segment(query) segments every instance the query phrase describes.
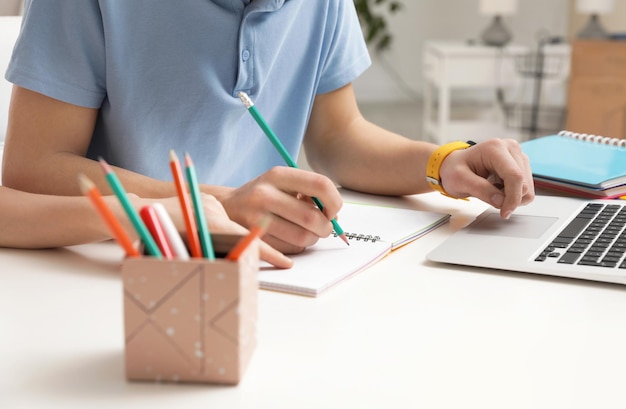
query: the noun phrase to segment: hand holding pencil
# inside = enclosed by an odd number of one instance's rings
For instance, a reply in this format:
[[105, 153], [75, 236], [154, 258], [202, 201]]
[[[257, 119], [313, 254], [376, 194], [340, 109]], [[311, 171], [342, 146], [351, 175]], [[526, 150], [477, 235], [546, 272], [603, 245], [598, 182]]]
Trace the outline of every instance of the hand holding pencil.
[[[238, 94], [239, 98], [250, 114], [254, 119], [288, 166], [292, 168], [298, 168], [297, 164], [288, 151], [257, 109], [249, 96], [244, 92], [240, 91]], [[345, 243], [349, 245], [349, 242], [342, 228], [335, 217], [331, 217], [331, 221], [334, 230], [338, 237], [342, 239]], [[320, 211], [324, 212], [324, 206], [321, 200], [314, 195], [310, 197]]]
[[[266, 214], [273, 214], [272, 223], [262, 239], [276, 249], [286, 254], [295, 254], [314, 244], [322, 237], [329, 237], [333, 232], [333, 227], [329, 220], [341, 208], [343, 201], [334, 184], [325, 176], [301, 169], [279, 166], [270, 170], [237, 189], [233, 189], [220, 198], [231, 219], [246, 227], [253, 226]], [[320, 211], [309, 197], [314, 195], [321, 198], [325, 206], [324, 212]]]

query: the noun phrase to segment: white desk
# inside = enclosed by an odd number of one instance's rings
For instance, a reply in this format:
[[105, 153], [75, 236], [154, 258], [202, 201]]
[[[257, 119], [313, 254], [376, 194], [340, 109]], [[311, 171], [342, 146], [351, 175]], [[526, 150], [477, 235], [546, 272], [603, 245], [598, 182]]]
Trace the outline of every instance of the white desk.
[[[512, 88], [520, 86], [521, 80], [515, 70], [515, 57], [528, 52], [526, 47], [512, 45], [502, 48], [456, 42], [433, 41], [425, 43], [423, 72], [424, 78], [424, 95], [423, 114], [424, 134], [434, 138], [436, 143], [441, 144], [451, 141], [471, 139], [478, 140], [505, 136], [516, 137], [514, 133], [504, 127], [503, 114], [498, 112], [495, 102], [496, 88]], [[453, 98], [453, 91], [484, 90], [491, 92], [492, 109], [487, 117], [471, 117], [477, 112], [472, 112], [468, 118], [453, 118], [451, 114]]]
[[121, 251], [109, 243], [46, 251], [0, 250], [0, 369], [0, 407], [5, 408], [268, 408], [551, 408], [623, 408], [626, 404], [623, 387], [626, 376], [626, 289], [618, 286], [476, 269], [447, 267], [426, 262], [423, 255], [453, 231], [465, 225], [485, 206], [481, 203], [450, 200], [435, 193], [405, 200], [408, 206], [453, 213], [450, 223], [404, 247], [357, 276], [315, 299], [265, 291], [260, 292], [258, 348], [239, 387], [134, 383], [125, 382], [123, 368], [122, 289], [118, 271]]

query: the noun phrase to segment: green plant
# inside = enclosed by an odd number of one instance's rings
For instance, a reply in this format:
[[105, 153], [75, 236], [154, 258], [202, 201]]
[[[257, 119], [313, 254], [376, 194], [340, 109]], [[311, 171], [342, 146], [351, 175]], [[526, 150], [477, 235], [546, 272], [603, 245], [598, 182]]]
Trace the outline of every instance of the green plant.
[[377, 51], [381, 51], [390, 47], [392, 40], [392, 36], [388, 29], [386, 17], [390, 14], [397, 13], [402, 7], [401, 1], [393, 0], [354, 0], [355, 6], [363, 29], [366, 42], [374, 45]]

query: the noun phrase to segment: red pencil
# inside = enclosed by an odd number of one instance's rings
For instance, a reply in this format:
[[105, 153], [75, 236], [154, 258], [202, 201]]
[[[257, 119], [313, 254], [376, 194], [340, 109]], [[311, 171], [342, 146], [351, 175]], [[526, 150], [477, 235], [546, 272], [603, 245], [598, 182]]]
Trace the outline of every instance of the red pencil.
[[195, 258], [201, 258], [203, 257], [196, 224], [187, 189], [178, 158], [173, 150], [170, 150], [170, 166], [174, 179], [185, 223], [188, 241], [188, 245], [190, 249], [191, 256]]
[[230, 251], [225, 258], [232, 261], [236, 261], [250, 244], [257, 238], [261, 237], [266, 231], [271, 221], [271, 216], [272, 215], [268, 214], [262, 218], [257, 225], [253, 226], [248, 234], [241, 239]]
[[141, 208], [139, 213], [141, 217], [153, 238], [166, 259], [174, 259], [174, 253], [167, 238], [167, 236], [159, 220], [156, 212], [153, 207], [148, 205]]
[[122, 247], [125, 251], [127, 256], [135, 257], [139, 257], [140, 255], [138, 251], [134, 246], [130, 238], [119, 221], [104, 201], [99, 191], [93, 182], [88, 177], [83, 174], [79, 174], [78, 177], [80, 188], [83, 194], [89, 197], [90, 200], [109, 228], [113, 237]]

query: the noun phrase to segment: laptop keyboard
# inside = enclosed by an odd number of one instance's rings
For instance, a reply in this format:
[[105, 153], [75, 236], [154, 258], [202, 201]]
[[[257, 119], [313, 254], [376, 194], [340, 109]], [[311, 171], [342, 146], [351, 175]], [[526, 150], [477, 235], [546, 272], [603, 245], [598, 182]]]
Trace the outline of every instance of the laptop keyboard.
[[626, 231], [624, 227], [626, 223], [626, 206], [620, 204], [610, 205], [595, 203], [589, 203], [559, 234], [540, 254], [534, 261], [543, 262], [549, 259], [557, 259], [558, 264], [574, 264], [626, 269], [626, 260], [624, 256], [626, 252]]

